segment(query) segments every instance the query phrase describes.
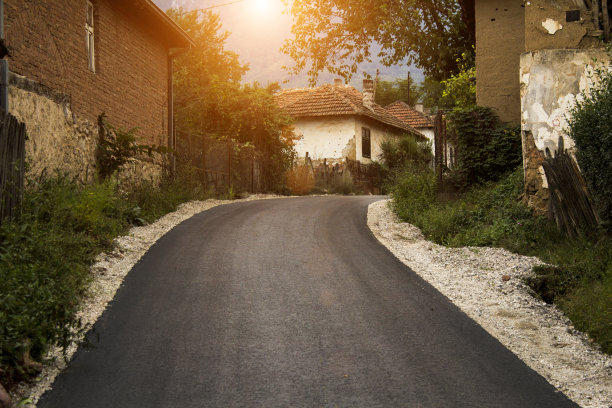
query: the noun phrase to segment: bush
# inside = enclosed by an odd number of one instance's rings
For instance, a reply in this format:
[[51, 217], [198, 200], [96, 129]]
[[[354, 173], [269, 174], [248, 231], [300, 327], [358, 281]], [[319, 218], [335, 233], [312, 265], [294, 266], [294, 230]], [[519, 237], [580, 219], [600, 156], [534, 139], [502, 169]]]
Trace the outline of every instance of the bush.
[[612, 114], [612, 73], [600, 69], [597, 74], [600, 78], [599, 84], [583, 94], [584, 99], [577, 101], [569, 119], [569, 135], [574, 141], [576, 145], [576, 158], [582, 173], [594, 198], [598, 211], [607, 228], [612, 231]]
[[295, 166], [295, 167], [286, 172], [286, 182], [288, 187], [293, 194], [300, 195], [305, 195], [309, 193], [313, 190], [315, 183], [314, 177], [311, 170], [306, 166]]
[[433, 172], [416, 168], [413, 166], [407, 165], [397, 176], [391, 189], [391, 193], [394, 209], [400, 218], [409, 222], [416, 223], [422, 213], [434, 204], [436, 195], [436, 182]]
[[59, 176], [41, 182], [36, 190], [29, 190], [25, 196], [23, 215], [20, 220], [2, 225], [0, 229], [0, 367], [0, 381], [10, 386], [14, 382], [35, 374], [36, 368], [29, 364], [29, 357], [38, 362], [50, 345], [68, 346], [78, 333], [81, 326], [75, 315], [90, 278], [89, 267], [97, 253], [102, 249], [110, 247], [113, 238], [127, 229], [128, 223], [125, 215], [129, 212], [127, 203], [116, 195], [116, 187], [110, 182], [80, 188], [65, 177]]
[[508, 127], [502, 124], [490, 108], [474, 106], [474, 107], [454, 109], [449, 115], [451, 126], [456, 135], [457, 157], [457, 165], [453, 177], [457, 185], [461, 190], [465, 190], [471, 186], [488, 181], [498, 181], [502, 176], [515, 168], [522, 162], [522, 154], [520, 130], [518, 127]]
[[418, 142], [413, 135], [404, 135], [397, 139], [386, 140], [381, 143], [381, 153], [380, 158], [384, 167], [388, 170], [392, 171], [402, 168], [408, 162], [419, 168], [427, 167], [432, 161], [432, 154], [429, 142]]

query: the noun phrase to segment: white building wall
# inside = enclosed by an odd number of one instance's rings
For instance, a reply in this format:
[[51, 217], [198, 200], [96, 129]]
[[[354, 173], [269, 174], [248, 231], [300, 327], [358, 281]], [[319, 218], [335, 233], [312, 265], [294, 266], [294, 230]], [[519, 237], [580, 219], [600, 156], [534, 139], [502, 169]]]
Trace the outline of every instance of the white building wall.
[[302, 138], [296, 143], [295, 148], [299, 157], [305, 157], [307, 152], [309, 156], [312, 160], [332, 159], [344, 160], [345, 156], [355, 160], [355, 119], [351, 117], [319, 117], [317, 118], [300, 118], [294, 124], [296, 133]]
[[[373, 161], [380, 161], [380, 156], [382, 152], [381, 143], [385, 140], [389, 140], [394, 137], [398, 137], [400, 135], [399, 131], [397, 132], [390, 131], [389, 128], [382, 126], [378, 126], [369, 121], [365, 121], [358, 118], [355, 122], [356, 148], [356, 158], [354, 159], [366, 164], [370, 163]], [[370, 128], [371, 150], [371, 159], [362, 157], [362, 127]]]

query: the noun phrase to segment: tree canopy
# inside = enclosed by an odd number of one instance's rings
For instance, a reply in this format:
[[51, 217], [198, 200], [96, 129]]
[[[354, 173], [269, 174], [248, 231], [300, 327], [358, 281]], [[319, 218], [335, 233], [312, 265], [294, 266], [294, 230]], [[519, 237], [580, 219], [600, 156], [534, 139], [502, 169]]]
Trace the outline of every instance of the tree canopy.
[[473, 54], [474, 35], [474, 0], [292, 0], [290, 11], [294, 18], [292, 30], [293, 37], [285, 42], [282, 51], [291, 56], [295, 63], [288, 71], [296, 74], [307, 69], [311, 84], [315, 83], [319, 73], [325, 70], [348, 79], [357, 72], [360, 62], [371, 61], [374, 52], [384, 65], [393, 65], [403, 63], [414, 64], [423, 69], [426, 75], [438, 81], [443, 80], [459, 70], [457, 61], [463, 53]]
[[175, 59], [173, 80], [175, 97], [175, 115], [177, 138], [182, 139], [199, 139], [201, 149], [210, 149], [211, 144], [230, 139], [236, 153], [244, 148], [254, 149], [260, 160], [263, 180], [269, 189], [277, 189], [282, 182], [283, 170], [290, 164], [293, 142], [292, 119], [275, 104], [272, 93], [278, 89], [277, 83], [262, 88], [259, 84], [243, 85], [239, 82], [249, 67], [240, 63], [238, 55], [224, 48], [229, 33], [222, 31], [219, 15], [209, 11], [205, 12], [185, 11], [181, 9], [172, 9], [167, 12], [194, 40], [197, 45]]
[[423, 93], [422, 89], [411, 79], [399, 79], [394, 81], [377, 81], [376, 85], [375, 102], [381, 106], [386, 106], [397, 101], [402, 101], [413, 107], [420, 99]]

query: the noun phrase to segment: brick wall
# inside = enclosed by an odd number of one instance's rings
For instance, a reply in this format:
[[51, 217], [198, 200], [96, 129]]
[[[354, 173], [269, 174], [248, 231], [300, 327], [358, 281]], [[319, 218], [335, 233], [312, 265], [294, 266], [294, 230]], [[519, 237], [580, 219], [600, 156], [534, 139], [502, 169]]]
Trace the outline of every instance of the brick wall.
[[104, 111], [110, 123], [117, 127], [128, 129], [137, 127], [139, 136], [147, 143], [167, 145], [167, 64], [168, 48], [155, 33], [155, 29], [139, 22], [137, 15], [125, 8], [124, 1], [104, 0], [93, 0], [95, 11], [95, 37], [96, 73], [89, 70], [85, 37], [86, 0], [5, 0], [5, 36], [11, 55], [9, 59], [11, 71], [68, 96], [71, 110], [80, 118], [95, 123], [98, 115]]

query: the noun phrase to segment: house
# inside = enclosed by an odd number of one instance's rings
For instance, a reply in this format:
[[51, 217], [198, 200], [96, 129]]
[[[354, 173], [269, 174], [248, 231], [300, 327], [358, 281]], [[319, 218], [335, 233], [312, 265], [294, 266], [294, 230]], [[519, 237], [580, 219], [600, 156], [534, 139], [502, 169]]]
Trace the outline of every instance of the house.
[[380, 144], [385, 140], [412, 133], [418, 140], [426, 140], [425, 136], [374, 102], [374, 82], [366, 79], [363, 83], [363, 94], [350, 86], [343, 85], [340, 80], [336, 80], [334, 85], [326, 84], [316, 88], [283, 90], [275, 96], [277, 104], [295, 118], [295, 131], [301, 138], [295, 147], [299, 157], [307, 156], [314, 160], [341, 161], [347, 158], [369, 164], [381, 154]]
[[[172, 144], [173, 125], [172, 102], [172, 60], [177, 51], [192, 46], [194, 41], [150, 0], [4, 0], [4, 41], [8, 49], [9, 81], [9, 111], [26, 125], [29, 138], [26, 144], [26, 152], [30, 168], [30, 173], [34, 176], [60, 169], [85, 181], [92, 179], [95, 173], [95, 154], [98, 137], [98, 117], [104, 113], [108, 122], [117, 128], [128, 129], [136, 128], [142, 143], [167, 146]], [[162, 173], [158, 158], [132, 166], [132, 170], [150, 178], [157, 178]]]
[[420, 111], [416, 107], [412, 107], [402, 101], [396, 101], [385, 107], [386, 110], [399, 119], [426, 137], [433, 149], [435, 136], [434, 135], [434, 123], [422, 110], [423, 105], [420, 105]]
[[549, 191], [547, 179], [542, 165], [547, 149], [554, 154], [561, 136], [569, 152], [573, 153], [573, 142], [565, 133], [567, 115], [579, 94], [589, 87], [595, 62], [610, 61], [600, 37], [610, 39], [609, 25], [605, 30], [612, 7], [602, 12], [598, 1], [570, 0], [533, 0], [526, 2], [518, 0], [475, 0], [477, 101], [479, 105], [492, 107], [504, 121], [522, 125], [523, 159], [525, 175], [525, 197], [527, 202], [537, 213], [546, 214], [548, 210]]

